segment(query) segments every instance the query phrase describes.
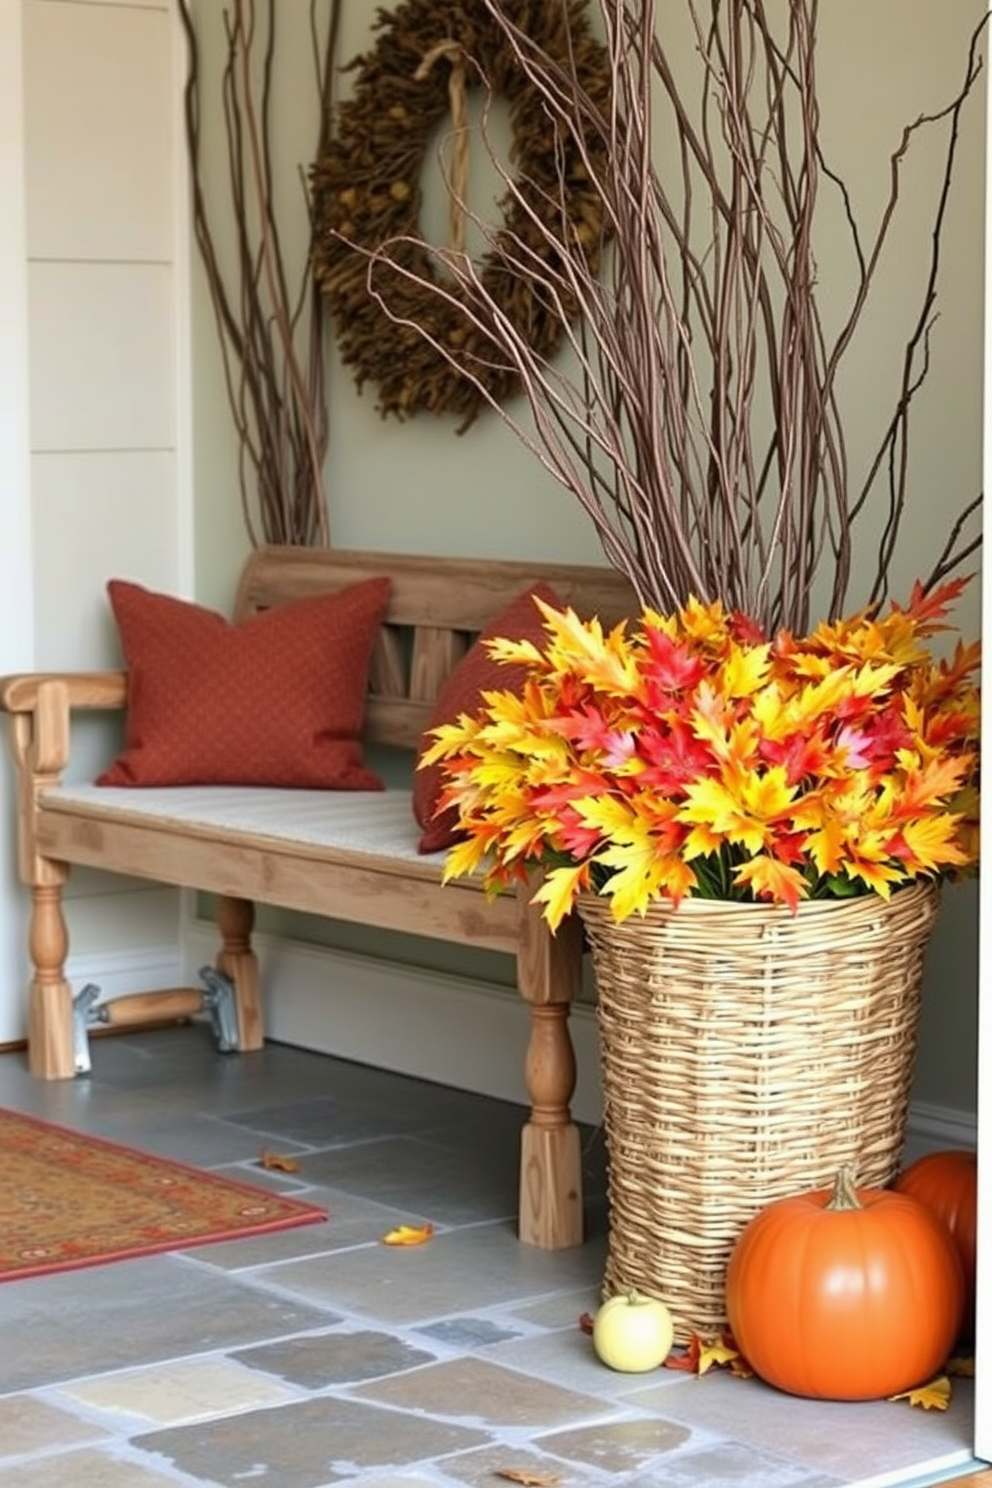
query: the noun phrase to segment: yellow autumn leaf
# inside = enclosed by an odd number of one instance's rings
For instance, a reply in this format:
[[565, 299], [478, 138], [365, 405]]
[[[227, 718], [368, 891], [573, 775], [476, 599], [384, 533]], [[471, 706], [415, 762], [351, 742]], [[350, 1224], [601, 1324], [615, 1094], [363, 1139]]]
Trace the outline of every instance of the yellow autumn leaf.
[[770, 667], [770, 645], [744, 647], [733, 644], [721, 668], [721, 686], [726, 695], [733, 698], [741, 698], [755, 694], [764, 686]]
[[966, 855], [955, 840], [958, 826], [958, 817], [946, 813], [935, 817], [931, 817], [908, 823], [902, 828], [902, 835], [906, 845], [912, 855], [911, 867], [922, 871], [933, 870], [943, 866], [959, 865], [967, 861]]
[[581, 864], [574, 867], [562, 866], [551, 869], [534, 896], [534, 902], [545, 905], [544, 917], [552, 931], [556, 930], [562, 921], [571, 911], [580, 890], [588, 886], [589, 873], [587, 864]]
[[950, 1379], [945, 1375], [941, 1375], [927, 1383], [887, 1398], [891, 1401], [907, 1400], [910, 1405], [927, 1410], [935, 1409], [943, 1411], [947, 1410], [951, 1397], [952, 1389]]
[[710, 1341], [701, 1341], [696, 1372], [700, 1376], [704, 1375], [711, 1367], [731, 1365], [740, 1358], [740, 1352], [721, 1337]]
[[584, 681], [605, 691], [625, 696], [638, 692], [641, 684], [636, 659], [626, 637], [626, 628], [622, 623], [605, 636], [599, 618], [582, 621], [573, 609], [558, 611], [538, 601], [552, 639], [544, 649], [552, 666], [577, 673]]
[[618, 844], [597, 854], [596, 861], [615, 870], [608, 881], [612, 916], [618, 923], [634, 914], [644, 914], [649, 903], [664, 895], [677, 902], [696, 886], [695, 872], [676, 852], [660, 853], [656, 844], [646, 841], [640, 844]]
[[382, 1238], [382, 1243], [390, 1246], [405, 1247], [418, 1246], [430, 1240], [433, 1235], [433, 1224], [427, 1223], [421, 1226], [411, 1226], [402, 1224], [389, 1231]]
[[444, 884], [455, 878], [474, 875], [484, 862], [486, 855], [485, 843], [479, 837], [469, 837], [456, 843], [450, 850], [441, 876]]

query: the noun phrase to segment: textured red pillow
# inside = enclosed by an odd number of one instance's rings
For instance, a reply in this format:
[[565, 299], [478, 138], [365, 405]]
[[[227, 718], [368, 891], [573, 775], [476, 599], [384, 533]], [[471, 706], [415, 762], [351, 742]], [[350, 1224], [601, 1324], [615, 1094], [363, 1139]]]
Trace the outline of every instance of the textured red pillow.
[[308, 788], [381, 789], [381, 780], [363, 765], [359, 743], [372, 648], [391, 589], [386, 577], [361, 582], [336, 593], [305, 598], [255, 614], [236, 626], [212, 610], [117, 579], [107, 585], [128, 673], [125, 749], [97, 779], [99, 785], [154, 786], [193, 784], [234, 784]]
[[[461, 713], [474, 714], [482, 705], [482, 692], [495, 690], [518, 691], [523, 689], [526, 668], [495, 661], [485, 647], [485, 640], [500, 637], [516, 640], [529, 640], [540, 646], [547, 638], [541, 613], [534, 602], [535, 595], [552, 607], [563, 608], [563, 603], [548, 585], [539, 583], [515, 598], [490, 624], [450, 674], [437, 699], [420, 746], [420, 753], [433, 741], [430, 730], [455, 721]], [[421, 853], [435, 852], [449, 847], [460, 839], [457, 812], [451, 807], [437, 814], [437, 805], [445, 780], [443, 764], [438, 763], [416, 769], [413, 786], [413, 807], [415, 818], [424, 831], [418, 845]]]

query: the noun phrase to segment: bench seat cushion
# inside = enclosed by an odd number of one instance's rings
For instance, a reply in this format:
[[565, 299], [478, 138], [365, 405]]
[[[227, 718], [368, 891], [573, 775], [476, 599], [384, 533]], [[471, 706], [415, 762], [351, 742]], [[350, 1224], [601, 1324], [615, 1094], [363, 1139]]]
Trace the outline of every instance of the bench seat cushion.
[[[425, 866], [425, 856], [418, 851], [418, 829], [412, 813], [410, 790], [393, 788], [377, 792], [351, 792], [235, 786], [111, 787], [80, 784], [57, 786], [43, 792], [43, 804], [81, 810], [99, 817], [115, 816], [133, 823], [151, 820], [194, 826], [229, 839], [232, 834], [292, 841], [374, 858], [385, 858]], [[427, 864], [436, 863], [439, 874], [447, 854], [440, 852], [428, 856]]]

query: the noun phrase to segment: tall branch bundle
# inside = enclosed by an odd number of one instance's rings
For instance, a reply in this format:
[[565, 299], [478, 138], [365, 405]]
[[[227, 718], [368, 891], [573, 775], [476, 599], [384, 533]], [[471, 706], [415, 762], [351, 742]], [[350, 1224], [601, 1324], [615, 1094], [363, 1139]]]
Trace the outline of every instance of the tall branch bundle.
[[[630, 577], [642, 603], [669, 612], [691, 597], [718, 598], [769, 628], [807, 629], [814, 583], [834, 618], [845, 608], [858, 520], [870, 516], [880, 534], [869, 599], [885, 598], [906, 507], [909, 411], [927, 373], [944, 223], [965, 103], [981, 70], [980, 26], [972, 37], [959, 90], [947, 106], [907, 125], [891, 157], [888, 196], [872, 236], [862, 236], [845, 182], [828, 165], [821, 142], [816, 66], [817, 0], [683, 0], [695, 34], [698, 67], [688, 85], [668, 54], [653, 0], [596, 0], [613, 71], [615, 92], [607, 112], [576, 85], [575, 73], [536, 47], [518, 5], [482, 0], [540, 98], [551, 134], [597, 145], [585, 150], [585, 166], [605, 205], [606, 234], [612, 238], [602, 274], [591, 272], [562, 211], [531, 215], [546, 240], [538, 255], [520, 237], [477, 226], [510, 273], [525, 276], [541, 299], [560, 313], [568, 357], [544, 358], [503, 314], [468, 256], [435, 249], [447, 272], [426, 280], [409, 268], [408, 240], [384, 242], [369, 262], [368, 289], [391, 312], [383, 264], [463, 308], [519, 377], [534, 423], [527, 428], [510, 405], [487, 400], [548, 471], [576, 497], [594, 524], [608, 560]], [[947, 138], [922, 298], [908, 335], [894, 409], [862, 474], [851, 471], [838, 395], [839, 372], [854, 343], [896, 218], [903, 165], [916, 135], [936, 127]], [[856, 268], [855, 288], [839, 327], [828, 331], [819, 303], [815, 234], [821, 190], [837, 193]], [[974, 553], [980, 496], [964, 507], [923, 585], [929, 590]], [[418, 329], [485, 394], [488, 378], [420, 325]], [[661, 102], [675, 130], [667, 162], [658, 160], [656, 133]], [[515, 209], [529, 189], [491, 154]], [[583, 314], [574, 325], [568, 312], [577, 302]]]
[[[205, 271], [222, 354], [227, 398], [238, 439], [240, 495], [250, 542], [326, 545], [330, 540], [322, 473], [329, 437], [325, 389], [324, 306], [305, 259], [297, 285], [291, 285], [275, 202], [272, 139], [276, 45], [276, 0], [235, 0], [222, 12], [227, 48], [221, 86], [231, 218], [234, 228], [233, 268], [225, 268], [209, 212], [203, 178], [201, 109], [203, 89], [199, 43], [188, 0], [178, 0], [190, 62], [185, 92], [185, 128], [191, 171], [194, 234]], [[325, 144], [332, 115], [333, 66], [341, 0], [331, 0], [321, 41], [317, 0], [310, 0], [310, 32], [322, 148]], [[301, 168], [301, 195], [312, 233], [313, 223], [305, 176]]]

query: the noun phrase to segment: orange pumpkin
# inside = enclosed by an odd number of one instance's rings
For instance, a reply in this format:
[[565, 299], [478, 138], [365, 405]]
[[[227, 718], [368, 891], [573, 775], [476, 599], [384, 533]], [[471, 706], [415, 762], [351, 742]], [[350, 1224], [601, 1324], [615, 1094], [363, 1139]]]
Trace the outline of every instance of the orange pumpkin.
[[962, 1337], [969, 1340], [973, 1337], [976, 1281], [977, 1181], [977, 1153], [967, 1150], [944, 1150], [925, 1155], [906, 1168], [896, 1180], [895, 1189], [919, 1200], [946, 1225], [957, 1247], [964, 1270], [966, 1292]]
[[946, 1360], [959, 1330], [965, 1291], [962, 1263], [945, 1226], [916, 1199], [887, 1189], [854, 1190], [848, 1170], [841, 1171], [834, 1190], [821, 1190], [772, 1202], [748, 1222], [730, 1256], [726, 1295], [729, 1324], [737, 1345], [756, 1373], [768, 1383], [795, 1395], [836, 1400], [862, 1400], [885, 1397], [926, 1382]]

